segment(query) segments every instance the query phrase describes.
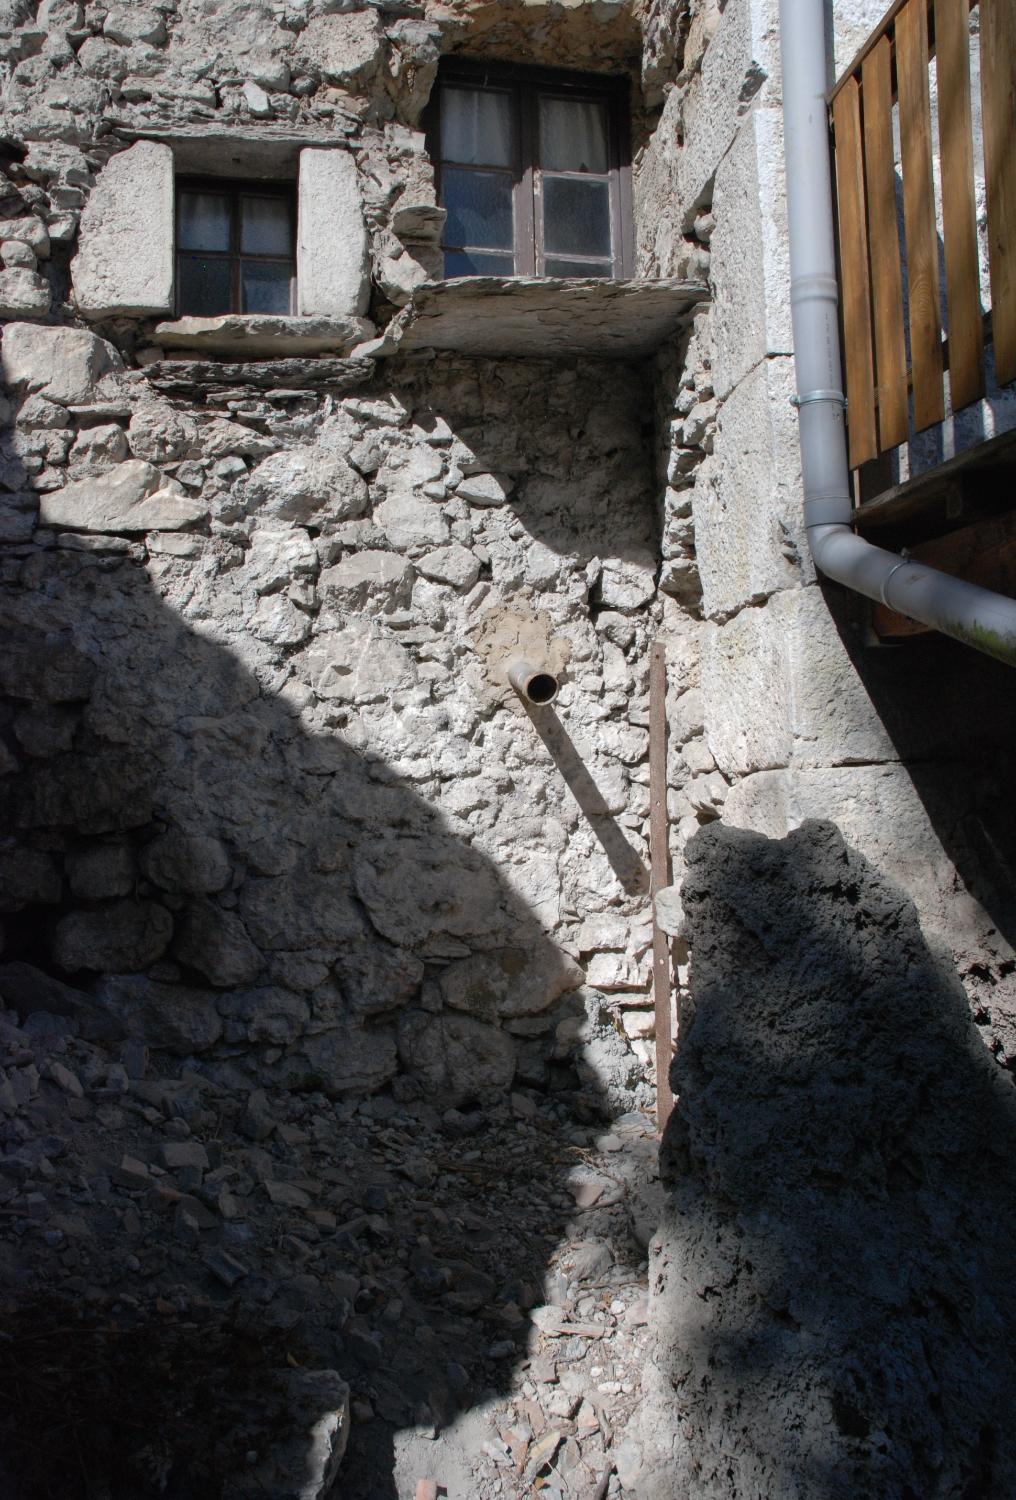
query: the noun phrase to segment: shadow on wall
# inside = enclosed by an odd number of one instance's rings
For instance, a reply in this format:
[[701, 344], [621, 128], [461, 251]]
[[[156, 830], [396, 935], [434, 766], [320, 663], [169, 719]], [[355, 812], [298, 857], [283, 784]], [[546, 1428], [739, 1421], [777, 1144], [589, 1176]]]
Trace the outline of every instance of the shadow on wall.
[[[866, 644], [871, 605], [836, 585], [824, 584], [823, 592], [847, 652], [950, 860], [968, 890], [994, 923], [1006, 946], [1016, 949], [1016, 805], [1011, 794], [1016, 768], [1016, 675], [1011, 668], [933, 631], [898, 646], [872, 647]], [[1012, 976], [1011, 956], [1003, 953], [997, 963], [986, 962], [975, 953], [971, 970], [961, 976], [974, 1002], [992, 1006], [992, 992]], [[1008, 1012], [995, 1018], [996, 1048], [1016, 1068], [1016, 1035], [1010, 1000]]]
[[[315, 1369], [336, 1368], [358, 1400], [341, 1491], [350, 1500], [394, 1497], [392, 1437], [406, 1427], [432, 1433], [480, 1398], [509, 1390], [551, 1260], [575, 1209], [566, 1182], [605, 1107], [593, 1072], [573, 1065], [582, 1012], [578, 968], [555, 948], [499, 875], [381, 762], [301, 729], [294, 704], [266, 694], [225, 648], [193, 633], [154, 595], [141, 568], [124, 556], [59, 549], [28, 554], [5, 610], [4, 713], [24, 766], [6, 753], [4, 885], [14, 916], [0, 973], [0, 1036], [24, 1093], [0, 1096], [0, 1271], [6, 1292], [6, 1494], [244, 1496], [309, 1481], [306, 1441], [286, 1458], [284, 1441], [322, 1415]], [[601, 1216], [590, 1275], [643, 1255], [621, 1210]], [[506, 1103], [513, 1077], [522, 1104]]]
[[845, 843], [833, 825], [811, 822], [779, 841], [715, 824], [689, 843], [684, 896], [693, 966], [673, 1084], [679, 1100], [662, 1149], [667, 1202], [656, 1272], [655, 1315], [677, 1444], [667, 1459], [669, 1490], [696, 1500], [741, 1500], [761, 1494], [787, 1500], [935, 1500], [1002, 1500], [1016, 1493], [1016, 1454], [1011, 1419], [1016, 1392], [1016, 1291], [1011, 1273], [1016, 1177], [1016, 1102], [1011, 1081], [990, 1057], [975, 1031], [961, 984], [928, 953], [912, 904]]

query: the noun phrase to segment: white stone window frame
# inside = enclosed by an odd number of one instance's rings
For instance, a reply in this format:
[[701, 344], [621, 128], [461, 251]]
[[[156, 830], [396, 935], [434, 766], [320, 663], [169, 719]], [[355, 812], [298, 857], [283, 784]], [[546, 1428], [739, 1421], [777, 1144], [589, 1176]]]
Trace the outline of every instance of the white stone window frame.
[[[88, 320], [164, 318], [153, 333], [156, 341], [171, 347], [195, 347], [245, 353], [344, 352], [374, 332], [366, 317], [370, 291], [368, 238], [353, 155], [346, 146], [303, 143], [296, 139], [264, 143], [248, 136], [168, 140], [141, 139], [114, 155], [100, 173], [83, 212], [72, 273], [76, 308]], [[252, 183], [296, 183], [297, 209], [295, 315], [231, 314], [218, 318], [175, 318], [176, 178], [193, 175], [249, 178]]]

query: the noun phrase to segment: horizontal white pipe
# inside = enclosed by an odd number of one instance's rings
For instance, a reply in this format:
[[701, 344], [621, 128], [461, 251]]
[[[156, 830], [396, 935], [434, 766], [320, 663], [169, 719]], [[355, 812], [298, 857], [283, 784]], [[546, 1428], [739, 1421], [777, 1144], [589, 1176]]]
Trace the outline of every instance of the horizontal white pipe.
[[827, 576], [888, 607], [1008, 663], [1016, 665], [1016, 601], [872, 545], [852, 532], [837, 309], [838, 305], [826, 96], [827, 82], [824, 7], [818, 0], [780, 0], [783, 101], [790, 249], [791, 295], [806, 528], [815, 565]]

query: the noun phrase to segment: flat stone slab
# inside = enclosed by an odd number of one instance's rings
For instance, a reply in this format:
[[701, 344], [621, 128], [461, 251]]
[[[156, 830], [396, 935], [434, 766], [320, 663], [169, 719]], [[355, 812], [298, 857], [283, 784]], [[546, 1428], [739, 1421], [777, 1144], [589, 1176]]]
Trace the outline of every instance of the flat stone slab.
[[479, 356], [522, 356], [555, 358], [579, 355], [623, 359], [648, 356], [681, 327], [693, 307], [710, 297], [703, 284], [672, 280], [638, 280], [468, 277], [423, 284], [378, 341], [356, 352], [382, 357], [426, 349], [439, 349]]
[[165, 348], [188, 348], [231, 355], [236, 358], [327, 353], [343, 355], [373, 334], [373, 324], [361, 317], [312, 315], [308, 316], [236, 315], [212, 317], [186, 317], [157, 324], [152, 336], [153, 342]]

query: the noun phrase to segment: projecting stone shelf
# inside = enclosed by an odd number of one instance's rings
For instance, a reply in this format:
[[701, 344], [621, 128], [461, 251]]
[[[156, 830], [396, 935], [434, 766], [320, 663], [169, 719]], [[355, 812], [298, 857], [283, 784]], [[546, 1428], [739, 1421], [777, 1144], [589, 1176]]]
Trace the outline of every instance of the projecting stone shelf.
[[558, 358], [579, 355], [600, 358], [632, 359], [650, 355], [681, 326], [694, 306], [708, 299], [708, 289], [702, 284], [672, 280], [632, 280], [474, 277], [427, 283], [418, 288], [409, 304], [396, 316], [381, 339], [359, 348], [356, 353], [382, 357], [422, 350], [453, 351], [473, 356]]
[[152, 335], [153, 343], [168, 349], [182, 348], [232, 356], [237, 359], [328, 353], [343, 356], [373, 332], [373, 325], [364, 318], [316, 315], [296, 316], [250, 315], [224, 315], [215, 317], [190, 316], [157, 324]]

